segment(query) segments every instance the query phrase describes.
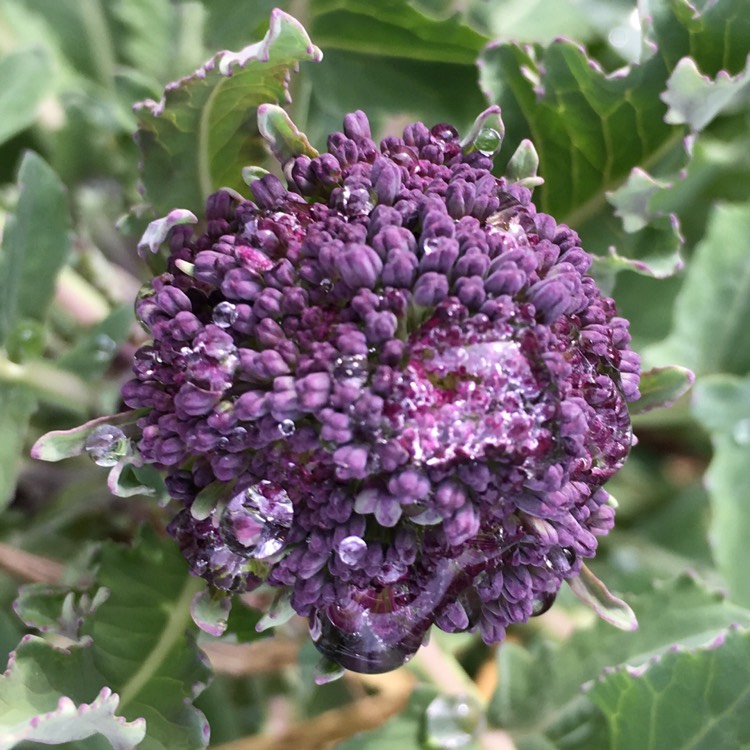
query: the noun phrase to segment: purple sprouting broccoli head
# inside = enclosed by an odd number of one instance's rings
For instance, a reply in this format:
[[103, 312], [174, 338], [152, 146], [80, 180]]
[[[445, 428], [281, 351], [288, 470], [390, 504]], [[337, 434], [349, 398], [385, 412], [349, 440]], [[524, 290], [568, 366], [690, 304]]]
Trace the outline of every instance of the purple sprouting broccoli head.
[[269, 174], [251, 184], [252, 200], [222, 190], [208, 198], [202, 235], [183, 225], [170, 229], [168, 267], [137, 302], [137, 314], [154, 339], [135, 355], [134, 378], [122, 388], [127, 406], [148, 411], [138, 422], [140, 457], [166, 471], [169, 493], [181, 506], [168, 527], [194, 571], [219, 589], [240, 593], [264, 584], [289, 592], [292, 609], [309, 620], [312, 637], [321, 653], [350, 670], [379, 673], [397, 667], [416, 652], [432, 624], [448, 632], [477, 631], [488, 644], [502, 640], [507, 628], [549, 608], [564, 579], [573, 579], [613, 524], [613, 504], [602, 485], [624, 464], [632, 439], [627, 402], [638, 398], [639, 359], [629, 348], [628, 324], [587, 273], [592, 262], [574, 231], [535, 209], [529, 189], [492, 175], [492, 159], [480, 149], [463, 147], [453, 126], [415, 124], [375, 145], [364, 112], [346, 116], [343, 131], [330, 134], [327, 152], [314, 158], [299, 156], [286, 163], [287, 186]]

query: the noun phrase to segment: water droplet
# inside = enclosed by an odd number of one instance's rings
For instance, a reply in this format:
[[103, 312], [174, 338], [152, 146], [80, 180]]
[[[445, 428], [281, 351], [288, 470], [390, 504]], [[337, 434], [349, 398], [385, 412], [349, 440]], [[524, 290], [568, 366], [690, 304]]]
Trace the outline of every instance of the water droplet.
[[323, 278], [320, 283], [320, 287], [323, 292], [327, 294], [331, 292], [334, 286], [333, 281], [328, 278]]
[[572, 548], [568, 547], [561, 548], [553, 547], [549, 552], [547, 556], [547, 567], [564, 576], [568, 573], [576, 562], [577, 556], [575, 552]]
[[750, 419], [743, 419], [738, 422], [733, 429], [732, 436], [734, 440], [737, 444], [742, 446], [750, 444]]
[[425, 712], [425, 747], [437, 750], [458, 750], [471, 744], [484, 726], [484, 714], [478, 702], [470, 696], [462, 695], [442, 695], [437, 697], [430, 703]]
[[278, 429], [280, 433], [283, 437], [289, 437], [294, 434], [296, 427], [294, 421], [290, 419], [286, 419], [281, 421], [278, 425]]
[[123, 458], [130, 454], [131, 448], [130, 441], [120, 428], [112, 425], [105, 424], [97, 427], [89, 434], [85, 444], [85, 449], [96, 465], [104, 467], [113, 467]]
[[474, 145], [481, 154], [488, 157], [492, 157], [499, 151], [502, 141], [502, 136], [495, 128], [484, 127], [478, 133], [474, 141]]
[[355, 381], [355, 384], [362, 385], [366, 382], [368, 375], [368, 361], [366, 355], [343, 355], [335, 360], [333, 375], [339, 380]]
[[217, 304], [212, 313], [212, 319], [213, 323], [221, 328], [230, 328], [237, 319], [238, 315], [235, 304], [227, 301], [220, 302], [222, 303]]
[[531, 616], [534, 617], [541, 615], [548, 611], [554, 603], [557, 595], [556, 592], [544, 592], [536, 596], [532, 604], [532, 611]]
[[271, 482], [265, 480], [235, 495], [227, 504], [222, 514], [220, 524], [220, 532], [227, 546], [235, 553], [258, 559], [264, 559], [272, 556], [283, 550], [286, 545], [286, 537], [293, 520], [293, 506], [287, 492]]
[[440, 247], [440, 240], [437, 236], [433, 238], [428, 238], [422, 243], [423, 253], [425, 256], [429, 255]]
[[364, 539], [357, 536], [348, 536], [341, 541], [338, 546], [337, 551], [340, 558], [343, 563], [348, 566], [356, 566], [363, 560], [367, 552], [367, 544]]

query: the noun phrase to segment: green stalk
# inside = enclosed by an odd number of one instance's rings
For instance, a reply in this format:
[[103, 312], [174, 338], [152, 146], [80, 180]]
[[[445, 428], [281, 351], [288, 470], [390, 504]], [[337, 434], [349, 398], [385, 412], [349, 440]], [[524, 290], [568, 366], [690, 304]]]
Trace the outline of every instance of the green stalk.
[[45, 360], [30, 360], [22, 364], [10, 361], [4, 353], [0, 353], [0, 382], [28, 387], [42, 400], [54, 405], [77, 413], [86, 414], [98, 411], [99, 401], [98, 392], [76, 375], [56, 367]]

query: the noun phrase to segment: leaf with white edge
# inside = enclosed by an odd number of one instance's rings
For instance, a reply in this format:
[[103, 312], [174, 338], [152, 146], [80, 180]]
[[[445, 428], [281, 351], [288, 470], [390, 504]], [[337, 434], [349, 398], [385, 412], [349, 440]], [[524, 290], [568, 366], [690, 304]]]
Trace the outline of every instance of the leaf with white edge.
[[[69, 742], [77, 742], [99, 734], [106, 738], [114, 750], [131, 750], [142, 743], [146, 733], [146, 722], [141, 718], [128, 722], [116, 713], [120, 698], [105, 686], [91, 703], [76, 703], [66, 696], [60, 697], [55, 706], [19, 720], [18, 714], [28, 713], [25, 706], [19, 709], [16, 701], [0, 694], [0, 705], [4, 704], [13, 718], [0, 719], [0, 750], [10, 750], [22, 742], [35, 742], [45, 745], [59, 745]], [[45, 696], [35, 696], [41, 703]]]
[[607, 672], [593, 684], [586, 695], [605, 713], [610, 729], [610, 749], [615, 750], [691, 750], [722, 748], [746, 748], [750, 746], [748, 718], [750, 714], [750, 630], [733, 628], [722, 632], [710, 643], [695, 649], [675, 649], [638, 668], [623, 666]]
[[241, 170], [244, 166], [264, 163], [267, 159], [263, 140], [258, 132], [255, 113], [261, 103], [288, 101], [288, 75], [304, 60], [320, 61], [322, 55], [300, 23], [277, 8], [271, 14], [269, 31], [262, 41], [251, 45], [236, 53], [219, 52], [191, 75], [169, 84], [160, 103], [148, 100], [136, 106], [139, 123], [136, 138], [143, 154], [142, 178], [147, 198], [158, 213], [167, 213], [175, 204], [193, 211], [201, 211], [207, 196], [222, 186], [242, 190]]
[[639, 627], [635, 614], [629, 605], [621, 599], [611, 594], [604, 583], [593, 574], [584, 564], [579, 575], [566, 581], [573, 592], [583, 603], [594, 611], [602, 620], [619, 629], [631, 632]]
[[109, 591], [104, 587], [97, 588], [92, 597], [88, 592], [71, 591], [69, 587], [60, 585], [38, 584], [28, 584], [20, 587], [17, 598], [13, 601], [13, 609], [25, 624], [42, 632], [61, 635], [75, 642], [79, 641], [79, 631], [85, 619], [94, 613], [109, 598]]
[[39, 438], [32, 447], [31, 456], [35, 459], [54, 462], [80, 455], [84, 452], [88, 437], [94, 430], [103, 425], [111, 425], [120, 427], [133, 424], [147, 412], [143, 409], [136, 409], [108, 416], [98, 417], [74, 428], [49, 432]]
[[491, 131], [497, 142], [492, 152], [499, 150], [505, 131], [505, 126], [501, 116], [500, 108], [496, 105], [492, 105], [479, 114], [460, 143], [466, 154], [479, 148], [478, 140], [480, 139], [484, 131]]
[[750, 94], [750, 61], [743, 72], [731, 77], [726, 71], [720, 71], [714, 80], [701, 74], [693, 58], [686, 57], [679, 62], [673, 71], [667, 83], [667, 89], [660, 97], [670, 107], [664, 119], [669, 124], [686, 124], [694, 131], [699, 131], [706, 127], [716, 116], [745, 100]]
[[4, 341], [16, 322], [22, 319], [31, 319], [43, 321], [54, 294], [57, 275], [67, 259], [70, 251], [67, 202], [65, 187], [56, 174], [39, 155], [29, 151], [24, 156], [18, 173], [19, 199], [14, 211], [6, 217], [2, 238], [2, 252], [0, 256], [0, 344]]
[[698, 376], [709, 373], [724, 372], [743, 374], [750, 370], [750, 327], [746, 324], [750, 317], [750, 204], [731, 205], [719, 204], [712, 210], [706, 234], [695, 250], [682, 287], [675, 302], [672, 332], [665, 340], [647, 348], [642, 354], [646, 366], [677, 364], [690, 368]]
[[117, 497], [130, 497], [138, 495], [154, 496], [159, 502], [166, 502], [168, 498], [168, 493], [162, 476], [158, 470], [149, 464], [142, 464], [140, 457], [126, 457], [113, 466], [108, 474], [107, 485], [110, 492]]
[[656, 180], [643, 169], [636, 167], [631, 170], [626, 182], [618, 190], [607, 193], [607, 199], [615, 208], [615, 213], [622, 221], [625, 232], [632, 233], [640, 230], [647, 226], [658, 214], [651, 205], [653, 196], [664, 190], [668, 189], [672, 186], [673, 182]]
[[668, 407], [673, 404], [691, 388], [695, 380], [694, 374], [686, 368], [675, 366], [654, 368], [641, 373], [641, 379], [639, 384], [640, 398], [629, 407], [632, 414], [641, 414], [656, 408]]
[[171, 229], [175, 226], [187, 224], [196, 224], [198, 221], [197, 217], [190, 211], [186, 209], [173, 209], [165, 216], [150, 222], [137, 245], [138, 253], [143, 257], [148, 252], [155, 254], [158, 252], [161, 246], [166, 240]]
[[[262, 104], [258, 107], [257, 114], [258, 128], [261, 135], [268, 144], [274, 156], [282, 166], [295, 156], [306, 155], [312, 158], [318, 156], [318, 151], [312, 147], [306, 135], [299, 130], [286, 112], [280, 106], [272, 104]], [[243, 179], [247, 172], [243, 171]]]
[[227, 629], [229, 615], [232, 609], [232, 596], [223, 591], [207, 588], [202, 591], [196, 593], [192, 600], [190, 608], [192, 619], [201, 630], [215, 637], [220, 637]]
[[[628, 600], [638, 615], [640, 627], [636, 632], [621, 631], [600, 620], [595, 620], [592, 627], [577, 629], [573, 635], [561, 643], [539, 640], [531, 643], [526, 656], [516, 654], [512, 660], [514, 685], [498, 684], [498, 693], [490, 700], [487, 717], [495, 725], [510, 731], [519, 750], [535, 748], [588, 750], [607, 746], [606, 737], [601, 742], [602, 720], [600, 712], [581, 691], [581, 686], [597, 677], [604, 668], [625, 664], [636, 666], [644, 664], [653, 656], [664, 653], [677, 644], [694, 647], [710, 643], [722, 629], [734, 624], [750, 627], [750, 611], [732, 603], [719, 593], [709, 591], [692, 577], [682, 576], [677, 579], [657, 584], [653, 589], [637, 595], [628, 595]], [[497, 658], [502, 659], [502, 647]]]
[[[26, 714], [2, 710], [4, 700], [11, 707], [15, 701], [30, 714], [52, 710], [61, 696], [65, 696], [77, 703], [92, 701], [104, 686], [120, 695], [120, 713], [129, 721], [142, 717], [147, 723], [147, 734], [138, 750], [162, 750], [169, 748], [200, 750], [207, 744], [208, 730], [204, 716], [190, 704], [205, 685], [210, 673], [194, 644], [195, 630], [190, 618], [190, 602], [203, 583], [188, 574], [184, 559], [171, 541], [158, 539], [153, 531], [145, 528], [142, 536], [131, 549], [108, 542], [101, 549], [95, 584], [110, 590], [110, 596], [81, 624], [81, 644], [58, 650], [40, 639], [26, 639], [17, 650], [9, 673], [0, 679], [0, 715], [5, 721], [25, 719]], [[45, 703], [32, 712], [37, 697]]]

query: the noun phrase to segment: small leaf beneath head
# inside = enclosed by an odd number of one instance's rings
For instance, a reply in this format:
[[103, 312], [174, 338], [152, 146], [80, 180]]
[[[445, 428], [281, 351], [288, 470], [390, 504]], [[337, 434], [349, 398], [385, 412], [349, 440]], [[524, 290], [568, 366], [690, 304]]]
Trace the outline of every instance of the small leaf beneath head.
[[573, 593], [585, 604], [589, 607], [603, 620], [621, 630], [632, 631], [638, 629], [638, 623], [634, 613], [627, 603], [611, 594], [604, 583], [595, 576], [584, 564], [578, 577], [566, 580]]
[[688, 391], [694, 382], [695, 377], [691, 370], [677, 366], [667, 366], [669, 367], [654, 368], [642, 373], [639, 388], [641, 397], [629, 407], [632, 414], [641, 414], [656, 408], [671, 406], [674, 402]]
[[[280, 106], [266, 103], [259, 106], [257, 111], [258, 127], [260, 134], [268, 144], [275, 158], [283, 165], [292, 158], [302, 155], [306, 155], [312, 158], [318, 156], [318, 152], [309, 142], [306, 135], [299, 130], [285, 111]], [[243, 169], [243, 179], [246, 174]]]

